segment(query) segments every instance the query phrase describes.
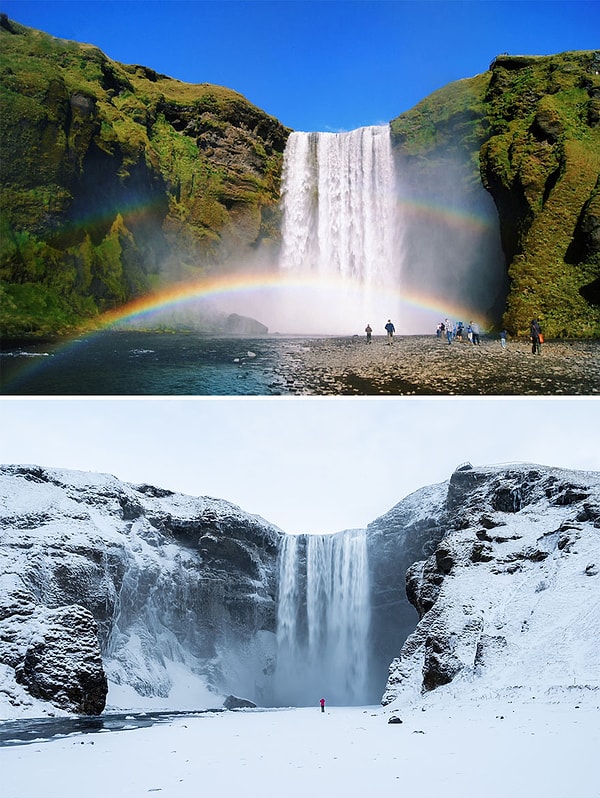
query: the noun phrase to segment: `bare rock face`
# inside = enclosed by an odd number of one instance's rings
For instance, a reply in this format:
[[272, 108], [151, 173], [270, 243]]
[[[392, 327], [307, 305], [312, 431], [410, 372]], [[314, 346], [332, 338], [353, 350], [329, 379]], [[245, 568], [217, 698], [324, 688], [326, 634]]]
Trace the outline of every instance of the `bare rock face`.
[[31, 592], [21, 589], [9, 587], [10, 574], [2, 578], [1, 598], [0, 611], [0, 654], [2, 662], [14, 669], [15, 682], [24, 686], [31, 696], [47, 701], [65, 711], [78, 714], [100, 714], [105, 706], [108, 687], [100, 650], [97, 624], [89, 611], [77, 604], [67, 605], [54, 609], [40, 606]]
[[415, 585], [413, 567], [434, 552], [445, 531], [447, 484], [443, 484], [424, 488], [405, 498], [387, 513], [367, 526], [367, 535], [372, 607], [371, 624], [371, 666], [378, 684], [384, 684], [389, 663], [412, 631], [418, 619], [415, 614], [415, 609], [421, 614], [420, 601], [428, 606], [434, 602], [423, 595], [418, 600], [412, 589]]

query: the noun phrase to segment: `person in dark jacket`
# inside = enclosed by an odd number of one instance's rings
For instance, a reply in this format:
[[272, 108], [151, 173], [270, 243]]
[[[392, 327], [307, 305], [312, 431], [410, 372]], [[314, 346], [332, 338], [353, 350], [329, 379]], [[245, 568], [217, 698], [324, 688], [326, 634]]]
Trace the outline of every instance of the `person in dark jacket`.
[[530, 331], [530, 335], [532, 343], [532, 354], [541, 354], [541, 334], [542, 336], [541, 328], [537, 319], [533, 319], [531, 323]]
[[325, 699], [323, 698], [320, 699], [321, 712], [325, 713]]
[[387, 341], [388, 345], [393, 345], [393, 336], [395, 332], [395, 328], [393, 324], [389, 318], [387, 324], [385, 325], [385, 329], [387, 333], [388, 340]]

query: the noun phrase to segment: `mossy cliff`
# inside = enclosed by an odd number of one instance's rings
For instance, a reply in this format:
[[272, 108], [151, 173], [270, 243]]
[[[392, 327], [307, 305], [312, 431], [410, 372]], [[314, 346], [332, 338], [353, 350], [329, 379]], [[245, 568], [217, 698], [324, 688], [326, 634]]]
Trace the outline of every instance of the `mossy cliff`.
[[528, 334], [531, 319], [538, 317], [547, 336], [600, 337], [600, 51], [563, 53], [555, 56], [498, 56], [486, 73], [443, 88], [391, 123], [398, 155], [426, 180], [440, 181], [449, 158], [458, 157], [464, 165], [461, 191], [468, 197], [482, 182], [497, 206], [503, 252], [507, 265], [509, 282], [503, 324], [514, 334]]
[[2, 154], [2, 177], [0, 245], [0, 329], [7, 335], [62, 333], [158, 285], [160, 280], [194, 278], [216, 268], [234, 253], [250, 255], [257, 244], [278, 235], [277, 205], [283, 152], [289, 130], [232, 90], [207, 84], [188, 85], [143, 67], [118, 64], [93, 46], [59, 40], [0, 16], [0, 150]]

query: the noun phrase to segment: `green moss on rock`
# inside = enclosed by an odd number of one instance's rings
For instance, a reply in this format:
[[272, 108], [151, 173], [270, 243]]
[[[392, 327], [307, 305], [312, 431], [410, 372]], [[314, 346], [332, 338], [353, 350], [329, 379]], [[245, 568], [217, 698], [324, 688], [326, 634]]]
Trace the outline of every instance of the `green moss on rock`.
[[[237, 93], [209, 84], [187, 85], [145, 67], [115, 63], [94, 46], [62, 41], [0, 16], [0, 145], [3, 161], [0, 207], [2, 230], [0, 270], [6, 303], [1, 330], [17, 335], [22, 313], [22, 332], [44, 334], [67, 330], [160, 284], [162, 274], [199, 278], [205, 270], [217, 268], [231, 253], [231, 244], [224, 245], [224, 231], [235, 229], [239, 256], [250, 253], [272, 220], [279, 196], [279, 177], [288, 130]], [[38, 298], [34, 301], [24, 286], [38, 286]]]
[[599, 337], [600, 333], [600, 225], [598, 213], [598, 178], [600, 171], [600, 51], [562, 53], [554, 56], [498, 56], [487, 73], [441, 89], [391, 123], [397, 149], [404, 158], [419, 164], [423, 179], [432, 182], [431, 174], [441, 176], [452, 153], [461, 153], [464, 165], [461, 190], [466, 197], [482, 183], [492, 197], [497, 208], [509, 284], [503, 323], [512, 334], [527, 335], [532, 317], [539, 318], [547, 336]]

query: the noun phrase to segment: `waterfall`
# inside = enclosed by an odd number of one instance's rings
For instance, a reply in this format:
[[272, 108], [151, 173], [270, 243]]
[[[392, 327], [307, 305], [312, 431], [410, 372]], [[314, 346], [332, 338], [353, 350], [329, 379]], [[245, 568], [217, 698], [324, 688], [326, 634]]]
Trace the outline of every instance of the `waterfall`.
[[[287, 311], [298, 316], [297, 324], [320, 323], [323, 331], [341, 322], [364, 328], [363, 321], [383, 326], [393, 312], [390, 291], [399, 292], [399, 236], [395, 194], [396, 182], [389, 126], [371, 126], [344, 133], [291, 133], [286, 146], [282, 179], [282, 247], [279, 266], [281, 275], [309, 281], [317, 287], [305, 306], [297, 310], [292, 302], [288, 303]], [[332, 284], [336, 293], [327, 292]]]
[[366, 536], [363, 530], [330, 535], [287, 536], [283, 541], [280, 560], [280, 573], [277, 627], [277, 664], [275, 676], [275, 704], [316, 705], [322, 695], [331, 704], [352, 705], [370, 703], [371, 698], [368, 694], [368, 668], [370, 605]]

